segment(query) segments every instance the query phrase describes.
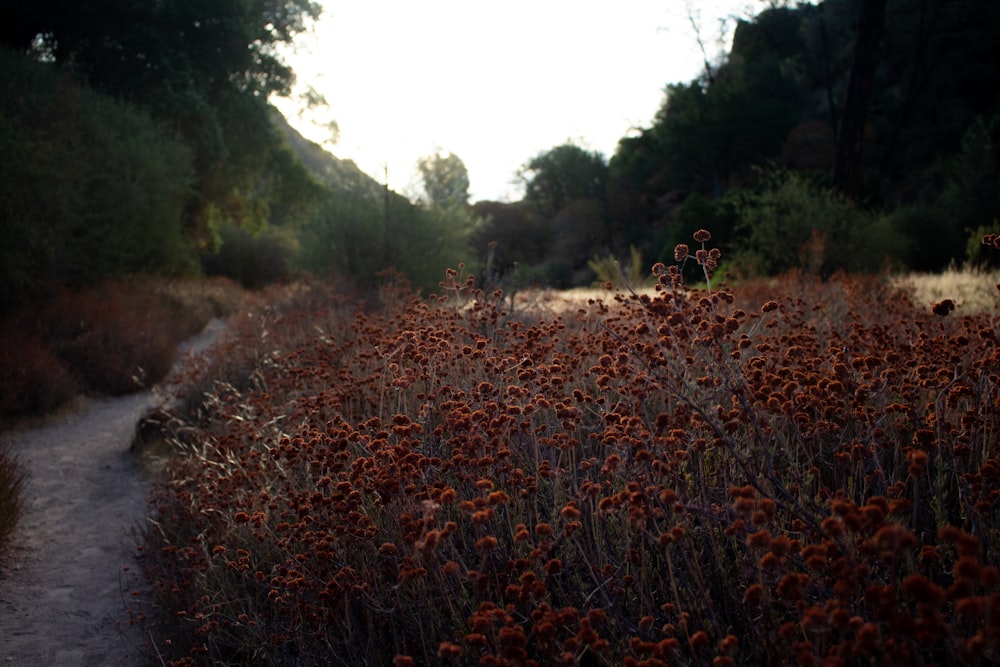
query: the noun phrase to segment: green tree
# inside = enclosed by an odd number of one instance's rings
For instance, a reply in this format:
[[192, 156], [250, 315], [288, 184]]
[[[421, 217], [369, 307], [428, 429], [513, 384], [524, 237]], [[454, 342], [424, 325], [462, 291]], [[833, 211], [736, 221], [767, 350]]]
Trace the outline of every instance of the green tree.
[[0, 88], [17, 93], [0, 97], [0, 270], [0, 307], [23, 297], [34, 287], [53, 283], [80, 284], [136, 272], [175, 273], [193, 269], [196, 263], [193, 247], [184, 232], [184, 207], [190, 193], [194, 176], [190, 151], [176, 133], [141, 110], [92, 91], [49, 65], [0, 48]]
[[599, 152], [586, 150], [570, 142], [556, 147], [535, 156], [521, 169], [520, 176], [525, 188], [525, 200], [535, 205], [541, 214], [551, 219], [561, 209], [574, 199], [599, 199], [603, 198], [608, 175], [608, 167], [605, 157]]
[[764, 172], [756, 188], [741, 192], [733, 198], [737, 213], [735, 265], [746, 274], [775, 275], [791, 269], [800, 269], [809, 274], [828, 276], [838, 270], [865, 273], [879, 272], [889, 263], [905, 257], [906, 241], [886, 216], [866, 211], [842, 194], [792, 171]]
[[310, 0], [182, 0], [156, 3], [125, 0], [12, 0], [5, 4], [19, 23], [14, 27], [7, 21], [0, 30], [0, 42], [72, 70], [94, 88], [142, 107], [178, 129], [193, 152], [196, 178], [187, 215], [188, 231], [205, 246], [211, 245], [213, 226], [224, 219], [242, 226], [259, 227], [267, 220], [269, 198], [272, 194], [261, 174], [275, 166], [270, 155], [281, 148], [280, 138], [272, 125], [268, 96], [289, 94], [294, 72], [281, 60], [276, 46], [288, 43], [321, 13], [319, 4]]
[[553, 234], [552, 226], [534, 207], [525, 202], [507, 203], [481, 200], [473, 205], [473, 210], [479, 222], [470, 234], [470, 243], [480, 263], [487, 270], [486, 282], [492, 284], [503, 284], [513, 288], [518, 280], [534, 281], [542, 279], [543, 265], [552, 248]]
[[422, 180], [425, 195], [429, 203], [443, 209], [468, 205], [470, 180], [466, 166], [459, 157], [450, 152], [446, 154], [439, 153], [421, 158], [417, 164]]

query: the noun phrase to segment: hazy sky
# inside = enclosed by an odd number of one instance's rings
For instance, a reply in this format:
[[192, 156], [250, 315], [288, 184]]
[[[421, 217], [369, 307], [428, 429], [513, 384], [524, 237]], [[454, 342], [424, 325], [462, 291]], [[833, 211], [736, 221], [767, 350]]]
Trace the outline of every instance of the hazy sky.
[[532, 157], [568, 140], [611, 157], [620, 138], [636, 127], [648, 127], [662, 100], [665, 84], [692, 80], [702, 70], [702, 58], [686, 9], [690, 5], [699, 16], [704, 38], [713, 52], [718, 51], [719, 17], [741, 13], [759, 3], [737, 0], [702, 2], [695, 0], [505, 0], [499, 3], [476, 0], [322, 0], [323, 15], [311, 33], [301, 36], [286, 57], [298, 76], [298, 93], [311, 85], [330, 103], [325, 115], [299, 118], [294, 103], [275, 101], [294, 126], [314, 141], [322, 142], [329, 134], [309, 122], [335, 120], [340, 128], [339, 142], [330, 149], [338, 157], [352, 159], [365, 171], [384, 183], [386, 164], [391, 188], [413, 196], [421, 191], [415, 165], [419, 158], [439, 151], [458, 155], [469, 170], [472, 199], [518, 200], [522, 191], [514, 182], [517, 170]]

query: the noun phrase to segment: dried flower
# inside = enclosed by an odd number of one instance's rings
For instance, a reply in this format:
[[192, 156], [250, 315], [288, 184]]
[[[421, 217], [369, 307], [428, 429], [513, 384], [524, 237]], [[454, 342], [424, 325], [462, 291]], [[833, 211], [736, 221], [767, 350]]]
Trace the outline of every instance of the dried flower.
[[689, 247], [685, 244], [682, 243], [675, 245], [674, 256], [676, 262], [682, 262], [689, 254]]
[[695, 232], [693, 236], [694, 240], [700, 243], [703, 243], [708, 241], [712, 238], [710, 232], [704, 229], [700, 229]]
[[946, 316], [955, 309], [955, 304], [953, 300], [949, 299], [945, 299], [932, 306], [932, 311], [935, 315], [942, 316]]

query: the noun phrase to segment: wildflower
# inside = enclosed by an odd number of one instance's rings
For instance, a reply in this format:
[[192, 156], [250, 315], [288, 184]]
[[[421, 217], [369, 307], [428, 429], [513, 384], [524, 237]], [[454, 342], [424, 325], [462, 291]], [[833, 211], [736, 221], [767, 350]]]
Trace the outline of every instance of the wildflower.
[[932, 310], [934, 314], [942, 317], [946, 316], [955, 309], [955, 304], [953, 300], [949, 299], [945, 299], [933, 305]]
[[910, 452], [907, 457], [909, 461], [908, 471], [911, 476], [918, 477], [923, 476], [927, 471], [927, 465], [928, 457], [925, 451], [916, 450]]
[[694, 240], [700, 243], [703, 243], [708, 241], [712, 238], [710, 232], [704, 229], [700, 229], [695, 232], [693, 236]]
[[708, 634], [704, 631], [698, 631], [691, 636], [689, 640], [689, 644], [692, 650], [696, 651], [701, 647], [707, 645], [709, 642]]
[[536, 535], [543, 537], [548, 537], [553, 535], [553, 529], [551, 525], [545, 522], [536, 524], [535, 531]]
[[579, 518], [581, 514], [578, 508], [572, 505], [567, 505], [561, 510], [561, 514], [568, 520], [575, 520]]
[[759, 583], [755, 583], [748, 587], [745, 591], [743, 599], [744, 604], [756, 604], [761, 600], [765, 592], [763, 585]]
[[688, 256], [689, 252], [689, 247], [685, 244], [676, 244], [674, 252], [674, 257], [676, 262], [681, 262]]
[[908, 576], [903, 582], [903, 590], [911, 597], [918, 602], [937, 606], [945, 599], [945, 592], [923, 575], [918, 573], [915, 573]]
[[445, 659], [451, 659], [460, 657], [463, 653], [463, 649], [459, 645], [445, 641], [439, 645], [438, 652], [438, 657]]

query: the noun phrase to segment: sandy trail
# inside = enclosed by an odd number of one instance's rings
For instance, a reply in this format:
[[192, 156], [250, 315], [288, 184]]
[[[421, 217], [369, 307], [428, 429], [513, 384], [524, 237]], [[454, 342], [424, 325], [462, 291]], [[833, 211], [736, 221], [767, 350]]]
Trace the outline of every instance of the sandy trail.
[[[129, 608], [141, 612], [150, 599], [133, 556], [139, 543], [137, 529], [147, 518], [146, 502], [152, 481], [129, 449], [137, 421], [148, 408], [163, 403], [165, 392], [152, 391], [119, 398], [87, 400], [37, 427], [2, 435], [28, 475], [25, 512], [10, 549], [0, 564], [0, 663], [20, 667], [81, 666], [108, 667], [151, 664], [148, 641], [139, 625], [130, 624]], [[214, 320], [202, 334], [185, 344], [178, 353], [178, 366], [206, 347], [224, 325]]]

